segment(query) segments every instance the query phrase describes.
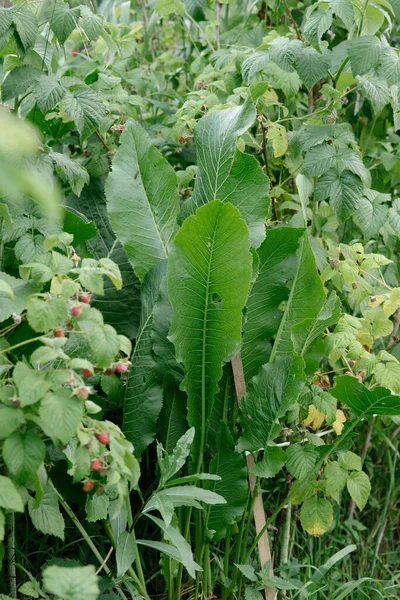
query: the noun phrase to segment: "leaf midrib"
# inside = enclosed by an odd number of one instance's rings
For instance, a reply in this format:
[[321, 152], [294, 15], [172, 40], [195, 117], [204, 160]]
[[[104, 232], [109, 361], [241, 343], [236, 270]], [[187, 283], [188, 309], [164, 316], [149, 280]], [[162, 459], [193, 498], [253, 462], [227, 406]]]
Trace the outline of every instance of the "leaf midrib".
[[299, 249], [300, 251], [298, 255], [298, 262], [296, 271], [292, 286], [290, 292], [286, 308], [284, 313], [276, 336], [274, 345], [271, 353], [269, 362], [272, 363], [275, 358], [277, 351], [278, 345], [280, 341], [282, 333], [283, 328], [288, 318], [296, 287], [302, 263], [302, 257], [304, 249], [304, 236], [307, 234], [303, 234], [300, 244], [301, 244]]
[[219, 222], [220, 215], [219, 213], [215, 225], [209, 255], [209, 261], [208, 265], [206, 285], [203, 324], [202, 348], [201, 383], [201, 407], [202, 411], [201, 418], [201, 433], [200, 450], [198, 459], [197, 472], [201, 471], [203, 456], [203, 451], [205, 442], [206, 416], [206, 350], [207, 328], [208, 308], [211, 267], [213, 255], [217, 227]]

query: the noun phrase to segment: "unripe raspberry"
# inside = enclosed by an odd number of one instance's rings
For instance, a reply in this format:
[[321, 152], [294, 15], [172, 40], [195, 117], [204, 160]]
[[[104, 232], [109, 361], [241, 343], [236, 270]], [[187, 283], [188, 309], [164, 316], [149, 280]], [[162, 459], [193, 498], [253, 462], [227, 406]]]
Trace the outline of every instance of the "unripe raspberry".
[[75, 317], [80, 315], [82, 312], [82, 307], [78, 305], [76, 305], [72, 307], [70, 311], [71, 315]]
[[94, 486], [94, 482], [90, 480], [87, 480], [83, 482], [83, 491], [87, 493], [93, 490]]
[[91, 389], [86, 386], [84, 386], [77, 388], [75, 391], [75, 395], [81, 400], [87, 400], [90, 390]]
[[103, 462], [99, 459], [93, 459], [91, 463], [91, 469], [94, 471], [100, 471], [103, 467]]
[[79, 299], [82, 303], [87, 304], [89, 304], [91, 300], [91, 294], [88, 292], [81, 292], [79, 295]]
[[330, 265], [332, 269], [334, 269], [338, 268], [340, 264], [340, 260], [338, 258], [334, 258], [330, 260]]
[[54, 337], [58, 338], [62, 338], [66, 336], [65, 335], [64, 330], [60, 327], [53, 329], [53, 333]]
[[12, 316], [13, 321], [15, 324], [19, 324], [21, 323], [23, 319], [22, 315], [17, 313], [13, 313]]
[[99, 475], [102, 479], [103, 478], [105, 477], [107, 473], [107, 469], [103, 467], [99, 471]]
[[109, 435], [107, 432], [103, 431], [95, 435], [100, 443], [106, 445], [109, 443]]
[[110, 375], [114, 374], [116, 369], [116, 365], [115, 364], [111, 364], [105, 371], [105, 375]]
[[94, 374], [93, 373], [90, 369], [84, 368], [82, 372], [84, 377], [90, 377]]
[[356, 374], [356, 376], [359, 382], [362, 383], [363, 379], [364, 378], [360, 375], [362, 374]]
[[105, 493], [105, 489], [102, 485], [98, 485], [96, 489], [96, 495], [100, 496], [104, 494]]
[[127, 371], [128, 369], [128, 365], [125, 363], [118, 363], [115, 368], [116, 372], [121, 374]]

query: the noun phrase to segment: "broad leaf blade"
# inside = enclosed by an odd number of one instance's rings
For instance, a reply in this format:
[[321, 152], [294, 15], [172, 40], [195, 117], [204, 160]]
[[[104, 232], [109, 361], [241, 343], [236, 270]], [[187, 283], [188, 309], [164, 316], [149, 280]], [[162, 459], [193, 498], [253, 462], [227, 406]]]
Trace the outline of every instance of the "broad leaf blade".
[[269, 339], [277, 333], [282, 315], [280, 308], [281, 303], [287, 301], [289, 294], [289, 287], [288, 282], [293, 279], [296, 269], [296, 255], [300, 237], [304, 234], [304, 229], [286, 228], [268, 229], [265, 240], [258, 251], [259, 259], [259, 272], [250, 294], [247, 304], [246, 319], [243, 330], [243, 341], [241, 353], [246, 380], [248, 381], [258, 373], [260, 367], [267, 362], [270, 352]]
[[111, 172], [106, 183], [107, 205], [111, 223], [118, 239], [120, 240], [137, 275], [142, 280], [148, 271], [161, 260], [168, 257], [171, 241], [177, 227], [176, 223], [179, 201], [174, 170], [151, 143], [150, 136], [138, 125], [130, 121], [126, 126], [121, 137], [121, 145], [115, 156]]
[[232, 436], [226, 424], [222, 422], [217, 437], [214, 457], [211, 461], [209, 471], [221, 477], [220, 481], [213, 481], [208, 487], [225, 498], [227, 504], [215, 505], [210, 508], [206, 525], [207, 529], [211, 532], [216, 532], [211, 536], [214, 541], [220, 540], [226, 533], [226, 529], [228, 525], [233, 524], [237, 517], [241, 516], [246, 508], [248, 488], [246, 463], [243, 455], [234, 451], [234, 444]]
[[240, 422], [244, 430], [240, 445], [247, 450], [256, 451], [266, 446], [268, 441], [274, 437], [274, 426], [278, 417], [283, 415], [290, 406], [295, 403], [305, 383], [303, 372], [304, 364], [301, 358], [288, 355], [276, 359], [275, 363], [269, 363], [263, 366], [258, 375], [253, 378], [246, 395], [240, 404]]
[[357, 416], [377, 414], [382, 415], [390, 415], [394, 416], [400, 414], [400, 396], [394, 394], [386, 388], [382, 387], [376, 387], [370, 390], [361, 383], [355, 377], [344, 375], [335, 378], [335, 387], [328, 392], [352, 409]]
[[135, 454], [138, 458], [145, 448], [153, 441], [156, 429], [156, 422], [162, 406], [162, 389], [156, 380], [155, 365], [152, 348], [152, 337], [151, 337], [153, 313], [162, 280], [165, 275], [165, 262], [161, 262], [146, 275], [142, 287], [141, 300], [142, 304], [140, 326], [132, 358], [132, 365], [129, 373], [125, 398], [123, 428], [125, 434], [135, 447]]
[[202, 444], [200, 440], [210, 416], [218, 382], [222, 375], [222, 364], [232, 356], [240, 342], [241, 334], [242, 310], [246, 302], [251, 276], [251, 259], [248, 230], [237, 209], [230, 204], [214, 201], [200, 208], [195, 215], [186, 220], [175, 239], [168, 266], [168, 290], [174, 313], [170, 333], [170, 337], [175, 346], [177, 360], [184, 364], [186, 375], [181, 387], [187, 391], [189, 424], [197, 429], [194, 444], [194, 454], [198, 460]]
[[236, 151], [236, 143], [237, 137], [244, 133], [254, 122], [256, 114], [253, 101], [250, 96], [242, 106], [208, 113], [198, 123], [194, 131], [194, 135], [196, 143], [198, 168], [193, 195], [185, 204], [182, 210], [182, 218], [192, 214], [201, 206], [216, 199], [223, 199], [220, 194], [221, 188], [229, 177]]
[[272, 362], [275, 357], [293, 353], [292, 331], [300, 322], [302, 326], [296, 333], [306, 338], [311, 335], [315, 326], [315, 322], [321, 310], [325, 300], [323, 285], [318, 273], [313, 252], [310, 245], [307, 234], [304, 234], [297, 254], [297, 267], [287, 303], [275, 340], [270, 359]]

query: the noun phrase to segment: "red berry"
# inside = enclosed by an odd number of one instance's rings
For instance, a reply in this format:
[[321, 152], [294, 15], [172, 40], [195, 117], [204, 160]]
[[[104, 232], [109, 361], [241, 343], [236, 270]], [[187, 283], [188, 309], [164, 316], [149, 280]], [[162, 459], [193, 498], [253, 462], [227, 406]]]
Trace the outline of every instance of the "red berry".
[[104, 431], [97, 434], [96, 435], [97, 438], [100, 443], [105, 445], [109, 443], [109, 434], [106, 432]]
[[94, 471], [99, 471], [101, 470], [103, 466], [103, 462], [99, 459], [94, 459], [91, 463], [91, 469]]
[[89, 395], [89, 391], [88, 387], [84, 386], [80, 387], [75, 390], [75, 395], [81, 400], [87, 400], [87, 399]]
[[87, 480], [83, 482], [83, 491], [88, 493], [89, 492], [93, 490], [94, 486], [94, 482], [90, 480]]
[[70, 311], [71, 315], [75, 317], [80, 315], [82, 312], [82, 307], [78, 305], [76, 305], [72, 307]]
[[53, 333], [54, 337], [59, 338], [65, 337], [65, 334], [63, 329], [61, 328], [55, 328], [54, 330], [53, 328]]
[[356, 374], [356, 376], [359, 382], [362, 383], [363, 379], [362, 375], [360, 374]]
[[128, 369], [128, 365], [125, 363], [118, 363], [115, 370], [119, 373], [121, 374], [127, 371]]
[[89, 304], [91, 300], [91, 294], [88, 292], [81, 292], [79, 295], [79, 299], [82, 303], [87, 304]]
[[71, 55], [74, 57], [76, 57], [78, 54], [78, 50], [74, 49], [71, 51]]
[[82, 372], [84, 377], [90, 377], [94, 374], [93, 373], [90, 369], [84, 368]]

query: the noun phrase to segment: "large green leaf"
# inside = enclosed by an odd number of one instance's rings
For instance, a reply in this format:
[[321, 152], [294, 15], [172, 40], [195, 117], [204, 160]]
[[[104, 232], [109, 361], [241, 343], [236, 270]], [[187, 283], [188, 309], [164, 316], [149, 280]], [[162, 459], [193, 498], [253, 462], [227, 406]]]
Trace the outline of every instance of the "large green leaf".
[[81, 401], [75, 396], [71, 396], [71, 391], [65, 388], [59, 388], [53, 392], [48, 392], [44, 397], [41, 402], [39, 414], [43, 431], [56, 442], [67, 443], [73, 435], [82, 418], [83, 410]]
[[269, 184], [269, 179], [265, 174], [257, 160], [253, 156], [240, 152], [237, 149], [229, 176], [222, 185], [218, 192], [218, 199], [224, 202], [229, 202], [239, 209], [241, 215], [248, 225], [252, 245], [255, 249], [261, 244], [265, 237], [265, 222], [269, 212], [270, 207]]
[[130, 121], [126, 126], [121, 137], [121, 144], [113, 161], [112, 171], [107, 179], [106, 186], [107, 205], [111, 223], [118, 239], [120, 240], [137, 275], [142, 280], [148, 271], [161, 260], [168, 257], [171, 242], [177, 227], [176, 221], [179, 207], [179, 197], [176, 185], [176, 176], [173, 169], [152, 144], [149, 135], [138, 125]]
[[[293, 353], [293, 328], [297, 327], [296, 334], [307, 339], [313, 330], [317, 319], [325, 300], [323, 285], [318, 273], [313, 252], [311, 248], [307, 234], [303, 234], [297, 254], [297, 266], [289, 296], [275, 340], [270, 359], [272, 361], [276, 357]], [[300, 330], [298, 326], [301, 322], [302, 326]]]
[[268, 441], [272, 440], [280, 430], [276, 431], [274, 425], [279, 417], [283, 415], [291, 405], [295, 403], [305, 384], [303, 372], [304, 366], [302, 358], [288, 355], [277, 358], [274, 363], [269, 363], [261, 367], [259, 374], [252, 379], [246, 395], [240, 404], [240, 422], [244, 430], [240, 445], [247, 450], [256, 451], [266, 446]]
[[92, 297], [91, 305], [101, 310], [105, 322], [113, 326], [118, 332], [132, 338], [136, 336], [139, 324], [140, 312], [140, 284], [128, 260], [126, 253], [116, 239], [107, 215], [106, 202], [103, 183], [99, 180], [92, 180], [89, 185], [85, 187], [80, 197], [70, 196], [67, 201], [68, 205], [95, 223], [99, 233], [94, 239], [90, 239], [87, 244], [94, 257], [98, 259], [107, 256], [117, 264], [120, 270], [123, 282], [122, 290], [117, 290], [107, 277], [104, 281], [104, 295]]
[[65, 522], [59, 508], [57, 494], [51, 484], [47, 484], [43, 490], [43, 495], [38, 506], [36, 502], [32, 497], [29, 497], [28, 502], [28, 506], [29, 514], [36, 529], [42, 533], [52, 535], [64, 539]]
[[4, 476], [0, 476], [0, 507], [3, 508], [18, 512], [24, 512], [23, 503], [21, 497], [17, 489], [9, 478]]
[[317, 201], [325, 200], [329, 198], [332, 206], [336, 213], [339, 220], [343, 222], [347, 219], [352, 216], [355, 210], [357, 203], [363, 192], [363, 186], [360, 177], [346, 169], [340, 173], [334, 167], [321, 176], [316, 183], [314, 197]]
[[199, 454], [204, 447], [207, 423], [209, 419], [218, 382], [222, 375], [222, 364], [233, 355], [241, 339], [242, 310], [246, 301], [250, 283], [252, 258], [249, 250], [250, 244], [248, 230], [237, 209], [231, 205], [216, 200], [200, 208], [195, 215], [186, 220], [176, 237], [168, 265], [168, 290], [174, 313], [170, 332], [170, 336], [175, 346], [177, 360], [185, 365], [185, 377], [182, 386], [188, 393], [188, 410], [189, 424], [197, 429], [193, 449], [197, 460], [202, 460]]
[[241, 135], [253, 124], [256, 114], [253, 99], [249, 96], [245, 103], [241, 106], [208, 113], [197, 124], [194, 131], [194, 135], [196, 143], [198, 168], [192, 197], [183, 205], [182, 218], [192, 214], [201, 206], [216, 199], [224, 200], [220, 194], [223, 185], [230, 175], [236, 152], [236, 139]]
[[352, 409], [357, 416], [377, 414], [384, 415], [391, 415], [395, 416], [400, 414], [400, 396], [394, 394], [386, 388], [382, 387], [376, 387], [370, 390], [354, 377], [345, 375], [336, 377], [335, 382], [335, 387], [328, 392]]
[[26, 93], [35, 83], [41, 76], [42, 74], [40, 70], [30, 66], [21, 66], [14, 69], [9, 73], [2, 84], [2, 98], [3, 102], [7, 102], [18, 96]]
[[226, 533], [227, 526], [233, 523], [237, 517], [241, 516], [246, 508], [248, 488], [248, 484], [246, 463], [243, 455], [234, 451], [234, 444], [232, 436], [226, 424], [222, 421], [217, 437], [216, 444], [214, 450], [214, 456], [210, 463], [209, 472], [219, 476], [221, 480], [210, 482], [208, 487], [225, 498], [227, 504], [215, 505], [210, 507], [206, 524], [207, 529], [211, 532], [213, 532], [212, 537], [214, 541], [220, 540]]
[[62, 1], [58, 0], [53, 4], [49, 5], [47, 14], [51, 28], [60, 43], [63, 45], [72, 32], [77, 26], [77, 22], [80, 15], [80, 8], [79, 7], [70, 8], [68, 4]]
[[100, 97], [92, 88], [87, 86], [80, 87], [72, 91], [67, 91], [63, 98], [63, 103], [66, 113], [71, 116], [81, 137], [81, 142], [86, 139], [98, 128], [102, 121], [105, 113], [102, 101]]
[[96, 600], [100, 592], [95, 567], [92, 565], [81, 567], [62, 567], [54, 565], [43, 570], [43, 585], [46, 591], [64, 600]]
[[35, 11], [23, 5], [15, 6], [11, 9], [13, 21], [16, 31], [15, 35], [18, 46], [22, 46], [22, 50], [25, 52], [34, 46], [35, 44], [38, 33], [38, 19]]
[[15, 478], [17, 482], [23, 482], [35, 473], [44, 459], [45, 455], [45, 445], [42, 439], [35, 433], [31, 429], [24, 433], [20, 432], [15, 432], [5, 440], [3, 447], [3, 458], [6, 465], [10, 472]]
[[299, 244], [299, 240], [304, 233], [304, 229], [286, 228], [268, 229], [265, 240], [258, 251], [259, 259], [259, 272], [250, 294], [247, 304], [246, 319], [243, 330], [243, 341], [241, 353], [245, 376], [247, 381], [257, 374], [261, 365], [267, 362], [270, 352], [269, 339], [277, 333], [282, 315], [281, 304], [287, 300], [289, 295], [289, 283], [294, 277], [296, 270], [296, 254]]
[[378, 37], [372, 35], [370, 36], [364, 36], [348, 41], [348, 54], [353, 75], [362, 75], [378, 64], [380, 60], [384, 47]]
[[339, 319], [341, 315], [341, 304], [339, 299], [335, 292], [332, 292], [321, 308], [319, 312], [312, 321], [311, 327], [307, 316], [305, 320], [299, 322], [292, 327], [292, 338], [294, 345], [295, 352], [302, 356], [306, 354], [315, 340], [324, 332], [326, 328], [336, 323]]
[[162, 389], [156, 380], [155, 363], [152, 348], [152, 324], [154, 307], [157, 300], [162, 279], [165, 275], [165, 260], [154, 267], [146, 275], [142, 286], [141, 299], [142, 303], [140, 325], [132, 358], [132, 364], [128, 377], [124, 409], [123, 430], [128, 439], [134, 444], [136, 456], [140, 456], [144, 449], [153, 441], [156, 430], [157, 419], [162, 405]]
[[164, 378], [163, 387], [163, 396], [162, 407], [158, 424], [158, 433], [157, 437], [161, 442], [167, 453], [171, 453], [175, 447], [177, 442], [188, 428], [186, 416], [187, 404], [186, 394], [180, 390], [178, 384], [172, 375], [170, 374]]

